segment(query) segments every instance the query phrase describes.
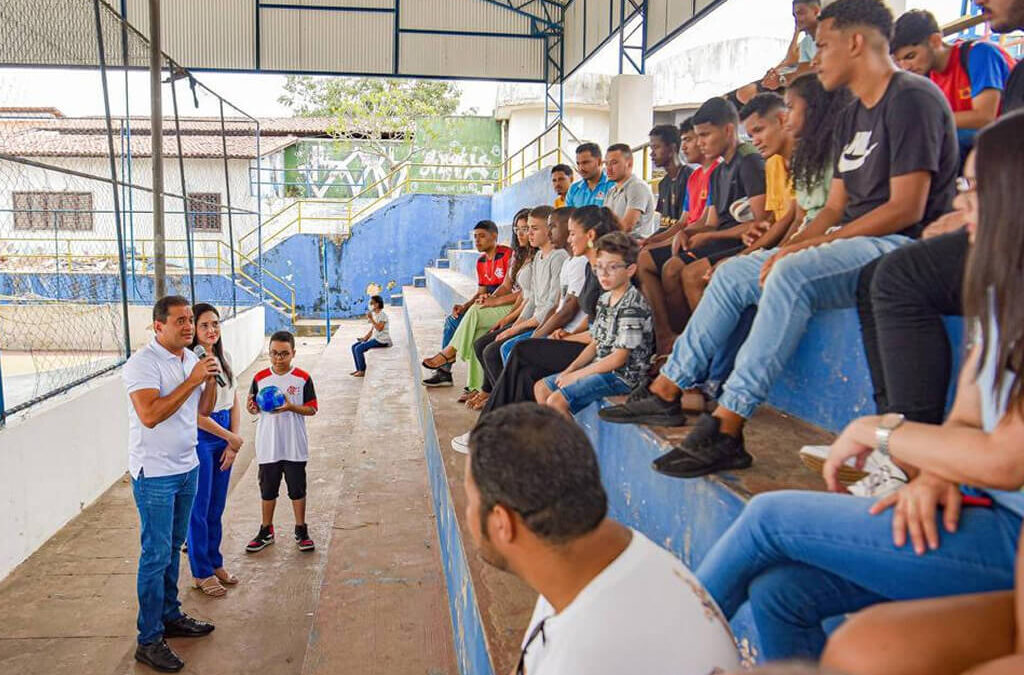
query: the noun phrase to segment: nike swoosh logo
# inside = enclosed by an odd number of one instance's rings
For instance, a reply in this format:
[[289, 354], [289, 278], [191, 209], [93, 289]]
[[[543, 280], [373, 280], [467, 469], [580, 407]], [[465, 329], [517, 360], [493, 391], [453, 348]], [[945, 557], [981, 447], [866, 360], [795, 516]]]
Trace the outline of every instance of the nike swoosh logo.
[[845, 173], [858, 170], [864, 165], [869, 156], [878, 145], [877, 142], [868, 148], [862, 155], [851, 155], [848, 151], [844, 151], [839, 160], [838, 166], [840, 173]]

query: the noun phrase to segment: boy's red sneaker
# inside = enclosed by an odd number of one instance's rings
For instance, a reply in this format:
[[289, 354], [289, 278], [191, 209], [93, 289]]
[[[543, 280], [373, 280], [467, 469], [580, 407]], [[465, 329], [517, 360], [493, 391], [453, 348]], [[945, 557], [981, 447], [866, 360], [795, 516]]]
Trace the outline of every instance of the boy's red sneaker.
[[273, 525], [261, 526], [257, 535], [249, 542], [245, 548], [246, 552], [251, 553], [259, 552], [268, 546], [274, 543], [274, 530]]
[[300, 551], [307, 552], [315, 550], [315, 545], [308, 533], [308, 525], [297, 525], [295, 528], [295, 538], [297, 546]]

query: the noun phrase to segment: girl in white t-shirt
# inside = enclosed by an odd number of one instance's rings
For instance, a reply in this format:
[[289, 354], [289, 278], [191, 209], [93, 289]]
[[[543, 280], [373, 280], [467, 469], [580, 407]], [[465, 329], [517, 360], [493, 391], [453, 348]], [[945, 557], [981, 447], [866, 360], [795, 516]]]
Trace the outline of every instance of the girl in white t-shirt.
[[210, 304], [200, 303], [194, 307], [195, 334], [191, 348], [202, 346], [207, 354], [215, 356], [221, 362], [221, 375], [225, 384], [218, 387], [216, 403], [212, 415], [198, 417], [198, 440], [197, 451], [199, 462], [198, 490], [193, 504], [187, 541], [189, 561], [195, 587], [212, 596], [223, 596], [226, 592], [224, 585], [237, 585], [238, 579], [224, 569], [220, 548], [222, 528], [221, 519], [226, 501], [232, 464], [244, 440], [238, 434], [241, 417], [241, 409], [236, 396], [236, 384], [230, 358], [222, 346], [220, 318], [217, 309]]
[[366, 316], [367, 320], [372, 326], [371, 330], [352, 345], [352, 352], [356, 370], [350, 374], [355, 377], [365, 377], [366, 365], [365, 352], [374, 349], [390, 347], [392, 343], [389, 331], [389, 319], [383, 309], [384, 305], [382, 297], [378, 295], [373, 295], [370, 300], [370, 310]]

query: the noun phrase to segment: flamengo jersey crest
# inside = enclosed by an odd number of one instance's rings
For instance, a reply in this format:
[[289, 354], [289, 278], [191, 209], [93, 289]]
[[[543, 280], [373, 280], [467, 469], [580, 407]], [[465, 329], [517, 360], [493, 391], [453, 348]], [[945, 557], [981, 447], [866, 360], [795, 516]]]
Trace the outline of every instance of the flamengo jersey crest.
[[877, 148], [878, 143], [871, 144], [872, 131], [858, 131], [852, 140], [844, 149], [840, 157], [838, 164], [838, 168], [841, 173], [845, 173], [855, 171], [862, 168], [870, 154]]

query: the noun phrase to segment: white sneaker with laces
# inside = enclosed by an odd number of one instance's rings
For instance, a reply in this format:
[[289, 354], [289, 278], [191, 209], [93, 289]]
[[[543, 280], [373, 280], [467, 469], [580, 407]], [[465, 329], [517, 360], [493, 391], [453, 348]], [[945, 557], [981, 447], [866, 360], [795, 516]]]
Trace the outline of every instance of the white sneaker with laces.
[[469, 447], [468, 445], [470, 436], [470, 432], [467, 432], [459, 436], [453, 438], [451, 442], [451, 446], [454, 451], [463, 454], [469, 454]]
[[876, 469], [861, 480], [847, 487], [850, 493], [859, 497], [881, 498], [890, 495], [906, 485], [909, 481], [907, 474], [890, 460], [876, 452], [870, 456], [875, 459]]

